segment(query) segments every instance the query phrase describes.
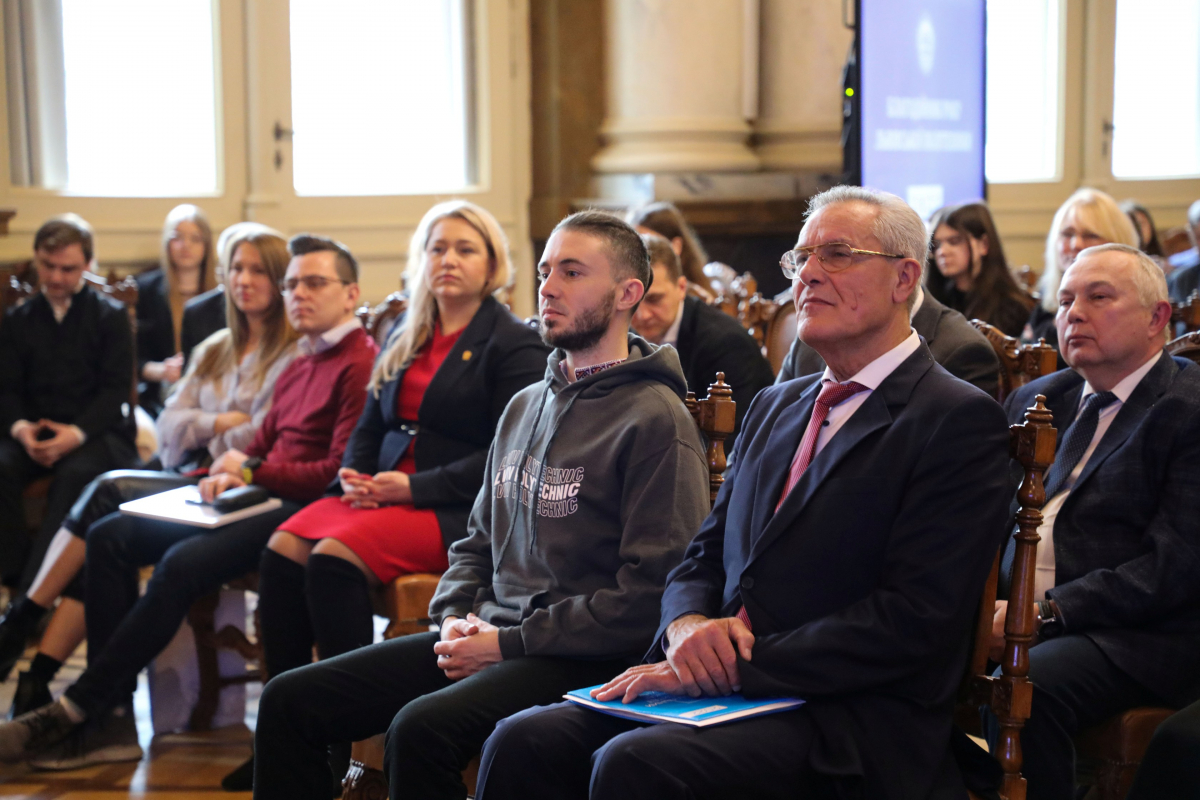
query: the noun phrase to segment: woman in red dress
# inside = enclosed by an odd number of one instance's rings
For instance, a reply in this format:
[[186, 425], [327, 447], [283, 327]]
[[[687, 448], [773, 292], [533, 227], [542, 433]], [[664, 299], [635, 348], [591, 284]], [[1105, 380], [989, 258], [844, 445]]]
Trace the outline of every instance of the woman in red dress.
[[369, 590], [406, 573], [444, 571], [448, 545], [467, 535], [467, 519], [482, 482], [487, 451], [501, 414], [513, 394], [544, 376], [548, 351], [535, 333], [492, 296], [508, 290], [512, 274], [506, 239], [497, 221], [486, 210], [465, 201], [452, 201], [432, 207], [417, 228], [410, 247], [406, 285], [411, 295], [410, 306], [375, 365], [365, 409], [344, 455], [337, 494], [315, 502], [285, 522], [271, 539], [260, 566], [260, 610], [266, 665], [271, 676], [311, 662], [314, 642], [322, 660], [368, 644], [374, 639]]

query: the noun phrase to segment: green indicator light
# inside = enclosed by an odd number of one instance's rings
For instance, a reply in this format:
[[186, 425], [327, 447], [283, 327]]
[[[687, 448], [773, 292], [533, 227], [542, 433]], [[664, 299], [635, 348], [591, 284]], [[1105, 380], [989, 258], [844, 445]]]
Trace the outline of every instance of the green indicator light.
[[854, 89], [852, 88], [846, 88], [845, 91], [845, 95], [848, 97], [852, 97], [854, 94]]

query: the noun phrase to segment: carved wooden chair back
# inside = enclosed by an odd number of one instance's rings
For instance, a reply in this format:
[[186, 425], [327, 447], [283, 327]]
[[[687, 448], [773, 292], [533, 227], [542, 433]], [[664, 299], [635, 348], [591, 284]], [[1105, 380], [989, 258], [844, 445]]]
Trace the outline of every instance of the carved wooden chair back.
[[357, 310], [356, 314], [369, 335], [374, 338], [378, 346], [382, 349], [391, 333], [396, 321], [407, 309], [408, 297], [401, 290], [390, 294], [384, 301], [372, 308], [365, 303]]
[[956, 708], [956, 721], [966, 732], [979, 731], [978, 709], [987, 704], [998, 719], [1000, 732], [995, 755], [1004, 773], [1000, 793], [1004, 800], [1025, 800], [1025, 780], [1021, 775], [1022, 757], [1020, 732], [1031, 711], [1032, 684], [1028, 680], [1028, 651], [1035, 635], [1033, 585], [1036, 568], [1037, 530], [1042, 521], [1041, 509], [1045, 502], [1043, 478], [1055, 455], [1056, 430], [1052, 426], [1052, 415], [1045, 405], [1045, 396], [1037, 395], [1034, 406], [1026, 410], [1023, 423], [1010, 426], [1010, 456], [1022, 466], [1023, 476], [1017, 495], [1018, 503], [1016, 549], [1005, 626], [1005, 646], [1000, 677], [994, 677], [987, 671], [988, 655], [997, 591], [1001, 550], [998, 550], [981, 598], [969, 661]]
[[1191, 241], [1185, 226], [1174, 226], [1162, 232], [1161, 241], [1164, 257], [1168, 257], [1186, 251], [1192, 247]]
[[778, 374], [789, 350], [796, 338], [796, 310], [791, 298], [790, 290], [778, 294], [774, 299], [776, 309], [766, 328], [765, 355], [774, 373]]
[[970, 323], [986, 337], [996, 353], [1000, 363], [1000, 379], [997, 399], [1002, 402], [1013, 391], [1035, 378], [1047, 375], [1057, 370], [1057, 352], [1042, 339], [1036, 344], [1023, 344], [1018, 340], [1005, 334], [990, 324], [978, 319], [972, 319]]
[[1170, 355], [1184, 357], [1196, 363], [1200, 363], [1200, 332], [1191, 332], [1171, 341], [1166, 346], [1166, 350]]
[[1171, 303], [1172, 311], [1171, 324], [1182, 323], [1183, 333], [1191, 333], [1200, 330], [1200, 291], [1194, 290], [1185, 301]]

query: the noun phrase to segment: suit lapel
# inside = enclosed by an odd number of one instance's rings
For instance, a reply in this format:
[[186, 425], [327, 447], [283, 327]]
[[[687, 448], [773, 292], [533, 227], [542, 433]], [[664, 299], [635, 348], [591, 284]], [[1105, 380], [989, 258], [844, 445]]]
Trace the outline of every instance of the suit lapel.
[[[685, 298], [676, 342], [674, 346], [678, 353], [680, 361], [686, 375], [690, 375], [690, 361], [693, 354], [695, 342], [694, 328], [696, 327], [696, 321], [697, 311], [695, 305], [699, 303], [699, 299]], [[707, 387], [689, 387], [689, 389], [698, 394]]]
[[816, 380], [804, 390], [791, 405], [781, 411], [774, 422], [758, 468], [751, 531], [764, 532], [769, 523], [790, 471], [791, 463], [808, 424], [821, 384], [818, 375]]
[[[748, 564], [761, 554], [784, 532], [789, 529], [819, 488], [833, 471], [864, 439], [893, 422], [893, 415], [889, 406], [906, 404], [916, 383], [934, 363], [926, 345], [922, 343], [918, 350], [895, 369], [849, 418], [815, 458], [774, 516], [760, 516], [765, 501], [769, 515], [784, 485], [791, 461], [811, 414], [820, 382], [806, 390], [794, 407], [801, 407], [803, 418], [790, 424], [798, 427], [794, 437], [787, 439], [781, 436], [780, 450], [784, 441], [791, 441], [791, 446], [779, 475], [769, 478], [760, 477], [760, 492], [755, 511], [755, 526], [751, 529], [762, 532], [752, 543]], [[763, 497], [764, 481], [774, 490]], [[764, 471], [769, 460], [764, 459]]]
[[494, 322], [499, 311], [499, 303], [489, 296], [485, 300], [435, 373], [422, 399], [418, 414], [422, 420], [427, 419], [433, 407], [444, 404], [444, 399], [453, 385], [473, 367], [473, 363], [480, 355], [494, 328]]
[[1170, 385], [1178, 368], [1170, 356], [1165, 352], [1137, 386], [1127, 402], [1123, 404], [1112, 423], [1098, 444], [1072, 488], [1072, 496], [1103, 463], [1135, 430], [1149, 410]]

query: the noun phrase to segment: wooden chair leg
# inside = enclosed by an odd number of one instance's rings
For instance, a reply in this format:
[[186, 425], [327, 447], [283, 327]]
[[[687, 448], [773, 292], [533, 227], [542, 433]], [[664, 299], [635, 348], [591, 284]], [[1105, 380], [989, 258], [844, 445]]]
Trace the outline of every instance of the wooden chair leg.
[[218, 707], [221, 683], [216, 645], [215, 622], [215, 612], [219, 602], [219, 592], [213, 592], [197, 600], [189, 609], [188, 621], [193, 631], [199, 676], [199, 691], [196, 704], [189, 719], [189, 729], [193, 731], [210, 731]]

